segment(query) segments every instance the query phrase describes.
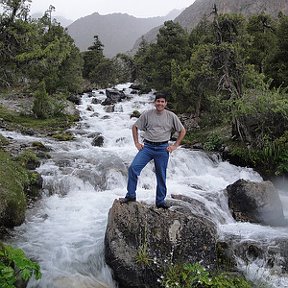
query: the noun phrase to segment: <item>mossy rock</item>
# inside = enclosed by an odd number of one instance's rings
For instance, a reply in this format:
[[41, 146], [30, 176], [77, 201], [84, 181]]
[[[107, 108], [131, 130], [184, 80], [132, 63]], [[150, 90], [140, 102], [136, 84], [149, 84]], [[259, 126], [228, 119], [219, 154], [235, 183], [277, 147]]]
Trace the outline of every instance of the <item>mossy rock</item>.
[[139, 118], [141, 115], [141, 114], [138, 110], [134, 110], [130, 116], [130, 118], [135, 117], [135, 118]]
[[25, 213], [27, 205], [26, 198], [24, 191], [24, 186], [28, 184], [29, 180], [26, 171], [16, 162], [12, 159], [10, 155], [5, 152], [0, 150], [0, 226], [3, 226], [9, 228], [22, 224], [25, 218]]
[[38, 141], [36, 141], [32, 143], [32, 147], [38, 150], [42, 151], [47, 152], [51, 151], [51, 149], [45, 146], [42, 142]]
[[43, 182], [43, 178], [42, 177], [38, 172], [34, 171], [29, 171], [28, 174], [29, 179], [29, 183], [28, 187], [25, 188], [25, 193], [28, 197], [30, 200], [34, 200], [40, 197], [41, 195], [41, 191]]
[[217, 257], [217, 261], [218, 267], [222, 270], [233, 272], [237, 271], [236, 266], [237, 268], [237, 265], [235, 257], [231, 248], [228, 243], [227, 243], [224, 241], [218, 241], [216, 244]]
[[4, 147], [10, 143], [8, 139], [1, 134], [0, 135], [0, 148]]
[[75, 138], [72, 133], [68, 132], [64, 132], [62, 133], [56, 133], [52, 135], [53, 138], [58, 140], [61, 141], [67, 141], [74, 140]]

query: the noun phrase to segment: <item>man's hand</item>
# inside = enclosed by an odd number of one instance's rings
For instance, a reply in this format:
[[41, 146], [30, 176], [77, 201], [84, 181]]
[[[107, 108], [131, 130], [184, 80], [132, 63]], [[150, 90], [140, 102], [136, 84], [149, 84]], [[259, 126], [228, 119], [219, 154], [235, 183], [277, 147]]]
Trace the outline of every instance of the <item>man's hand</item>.
[[186, 133], [186, 129], [184, 127], [180, 132], [176, 141], [174, 144], [167, 147], [167, 151], [171, 153], [175, 150], [180, 146], [181, 142], [183, 139]]
[[168, 146], [167, 149], [168, 152], [171, 153], [179, 147], [177, 146], [173, 144], [173, 145]]
[[140, 151], [142, 148], [143, 150], [144, 145], [138, 142], [136, 143], [135, 144], [136, 148]]

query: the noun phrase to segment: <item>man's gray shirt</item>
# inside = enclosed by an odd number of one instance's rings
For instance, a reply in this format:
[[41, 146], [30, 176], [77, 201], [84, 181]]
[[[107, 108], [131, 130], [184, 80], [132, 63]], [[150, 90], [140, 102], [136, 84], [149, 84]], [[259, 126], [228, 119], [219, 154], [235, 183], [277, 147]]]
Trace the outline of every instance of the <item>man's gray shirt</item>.
[[184, 127], [179, 119], [176, 114], [166, 109], [159, 113], [155, 108], [150, 110], [144, 111], [134, 124], [140, 130], [144, 131], [144, 139], [154, 142], [160, 142], [169, 141], [171, 137], [171, 133], [176, 131], [180, 132]]

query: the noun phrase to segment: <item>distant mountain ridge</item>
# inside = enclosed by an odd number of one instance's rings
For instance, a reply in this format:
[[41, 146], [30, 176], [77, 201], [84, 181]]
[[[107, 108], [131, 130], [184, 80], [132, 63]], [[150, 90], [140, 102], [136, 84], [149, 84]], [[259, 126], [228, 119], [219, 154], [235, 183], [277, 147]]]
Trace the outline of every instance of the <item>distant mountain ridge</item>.
[[[65, 17], [58, 15], [57, 16], [53, 16], [51, 17], [57, 21], [57, 22], [61, 24], [61, 26], [66, 27], [72, 23], [73, 23], [73, 20], [65, 18]], [[42, 13], [38, 12], [37, 13], [33, 13], [31, 16], [32, 18], [37, 19], [42, 17], [43, 15]]]
[[[179, 15], [174, 19], [174, 22], [178, 22], [182, 27], [190, 31], [197, 25], [204, 16], [212, 20], [212, 13], [214, 5], [216, 5], [219, 14], [230, 13], [240, 13], [246, 16], [259, 13], [264, 12], [273, 16], [273, 17], [277, 17], [279, 12], [283, 12], [283, 14], [288, 15], [288, 0], [279, 0], [275, 1], [271, 0], [196, 0], [192, 5], [188, 7]], [[142, 35], [145, 40], [150, 43], [156, 41], [156, 37], [161, 26], [156, 28], [151, 29], [148, 33]], [[132, 51], [136, 51], [139, 45], [141, 38], [137, 39], [133, 47]]]
[[94, 35], [98, 35], [100, 40], [104, 46], [104, 55], [108, 57], [112, 57], [121, 52], [124, 53], [131, 50], [136, 40], [142, 35], [148, 32], [149, 30], [162, 24], [168, 20], [173, 20], [176, 16], [180, 14], [181, 10], [173, 10], [166, 16], [161, 17], [139, 18], [126, 14], [118, 13], [109, 14], [105, 15], [101, 15], [97, 12], [87, 16], [78, 19], [68, 26], [67, 29], [68, 34], [74, 39], [76, 45], [81, 51], [85, 51], [90, 46], [91, 46], [94, 40]]

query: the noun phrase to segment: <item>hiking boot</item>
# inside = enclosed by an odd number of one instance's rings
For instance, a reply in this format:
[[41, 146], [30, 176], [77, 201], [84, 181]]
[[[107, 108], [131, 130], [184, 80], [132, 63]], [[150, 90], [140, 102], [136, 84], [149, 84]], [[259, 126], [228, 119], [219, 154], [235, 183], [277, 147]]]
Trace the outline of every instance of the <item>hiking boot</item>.
[[126, 197], [124, 198], [119, 198], [119, 201], [121, 204], [131, 202], [135, 202], [136, 200], [136, 198], [132, 198]]
[[165, 202], [164, 203], [158, 204], [156, 206], [157, 208], [168, 209], [169, 207]]

